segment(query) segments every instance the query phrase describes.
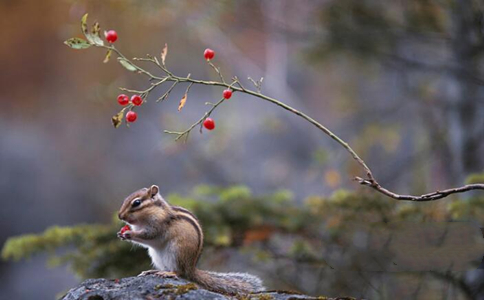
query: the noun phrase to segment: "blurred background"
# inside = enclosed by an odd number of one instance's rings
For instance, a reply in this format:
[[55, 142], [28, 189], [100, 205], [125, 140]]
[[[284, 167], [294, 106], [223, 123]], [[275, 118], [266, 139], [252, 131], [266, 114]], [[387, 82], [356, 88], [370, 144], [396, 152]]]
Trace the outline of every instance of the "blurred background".
[[[149, 84], [145, 77], [128, 72], [113, 59], [105, 65], [103, 49], [72, 50], [62, 43], [70, 37], [81, 37], [80, 18], [88, 11], [88, 24], [99, 21], [102, 30], [115, 29], [119, 36], [116, 46], [126, 57], [143, 57], [148, 53], [157, 56], [168, 43], [167, 67], [177, 75], [210, 80], [219, 78], [202, 57], [206, 47], [216, 50], [214, 62], [228, 79], [237, 75], [246, 87], [252, 86], [246, 77], [263, 78], [262, 92], [309, 114], [349, 143], [370, 167], [381, 184], [398, 193], [422, 193], [484, 180], [484, 75], [482, 71], [484, 48], [484, 2], [476, 0], [420, 0], [398, 1], [369, 0], [231, 1], [147, 1], [1, 0], [0, 5], [1, 18], [0, 127], [0, 246], [10, 237], [31, 233], [40, 234], [49, 227], [85, 224], [119, 227], [111, 222], [124, 197], [139, 188], [157, 184], [168, 199], [194, 209], [201, 217], [209, 237], [202, 265], [208, 269], [246, 271], [260, 275], [270, 288], [297, 290], [314, 295], [361, 297], [386, 300], [397, 293], [404, 299], [484, 299], [483, 273], [477, 268], [484, 252], [481, 232], [484, 202], [483, 192], [451, 197], [431, 203], [397, 203], [358, 186], [351, 178], [364, 175], [361, 169], [339, 145], [299, 117], [265, 101], [237, 93], [215, 111], [216, 130], [192, 133], [187, 143], [177, 142], [162, 130], [185, 130], [209, 108], [203, 103], [220, 99], [221, 87], [192, 86], [185, 108], [180, 113], [176, 110], [186, 87], [180, 84], [163, 103], [154, 102], [169, 86], [154, 91], [145, 105], [138, 109], [138, 121], [129, 127], [113, 128], [110, 118], [120, 110], [116, 100], [120, 87], [144, 90]], [[12, 252], [21, 254], [28, 250], [13, 247], [0, 263], [0, 299], [52, 299], [77, 284], [82, 277], [135, 275], [134, 270], [124, 272], [77, 269], [77, 277], [68, 258], [55, 268], [46, 267], [47, 253], [33, 255], [30, 259], [12, 262]], [[57, 243], [44, 234], [46, 247], [36, 244], [39, 251], [75, 252], [83, 259], [82, 238]], [[401, 244], [415, 245], [416, 249], [395, 253]], [[385, 226], [390, 221], [404, 221], [411, 225]], [[364, 221], [367, 226], [353, 225], [348, 221]], [[112, 232], [114, 247], [122, 248]], [[427, 256], [416, 250], [428, 247]], [[371, 266], [361, 263], [376, 260]], [[231, 210], [241, 215], [231, 217]]]

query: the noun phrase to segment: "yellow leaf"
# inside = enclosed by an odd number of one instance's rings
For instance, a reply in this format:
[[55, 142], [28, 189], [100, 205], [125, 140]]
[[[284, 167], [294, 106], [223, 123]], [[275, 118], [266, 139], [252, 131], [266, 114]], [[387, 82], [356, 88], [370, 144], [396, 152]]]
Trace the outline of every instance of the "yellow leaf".
[[110, 56], [111, 58], [112, 51], [111, 49], [107, 51], [105, 58], [103, 61], [103, 63], [105, 63], [109, 62]]
[[86, 35], [86, 38], [88, 34], [89, 36], [89, 33], [87, 27], [87, 20], [88, 14], [86, 13], [81, 19], [81, 28], [82, 32]]
[[99, 35], [100, 30], [100, 26], [98, 22], [95, 22], [91, 30], [91, 32], [94, 36], [95, 35], [99, 36], [100, 34]]
[[162, 64], [165, 65], [165, 60], [167, 55], [168, 49], [168, 47], [166, 43], [161, 53]]
[[187, 98], [187, 94], [185, 93], [183, 97], [180, 101], [178, 109], [178, 111], [182, 111], [181, 110], [185, 105]]

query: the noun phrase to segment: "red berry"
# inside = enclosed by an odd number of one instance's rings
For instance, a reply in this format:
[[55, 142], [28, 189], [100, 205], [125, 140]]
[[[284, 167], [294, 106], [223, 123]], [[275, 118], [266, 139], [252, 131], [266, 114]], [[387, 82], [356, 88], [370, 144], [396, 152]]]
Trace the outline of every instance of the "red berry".
[[122, 227], [120, 231], [121, 234], [125, 233], [127, 231], [131, 230], [130, 226], [128, 225], [126, 225]]
[[138, 95], [133, 95], [131, 98], [131, 100], [132, 104], [136, 106], [140, 106], [141, 105], [143, 101], [141, 97]]
[[232, 91], [229, 89], [227, 89], [223, 91], [223, 98], [226, 99], [230, 99], [232, 95]]
[[204, 127], [209, 130], [213, 130], [215, 127], [215, 121], [211, 118], [206, 118], [203, 123]]
[[204, 52], [204, 56], [207, 61], [213, 59], [215, 55], [215, 52], [211, 49], [207, 48]]
[[126, 106], [129, 102], [129, 97], [127, 95], [121, 94], [120, 94], [117, 99], [118, 103], [122, 106]]
[[110, 43], [114, 43], [117, 39], [118, 37], [116, 31], [112, 30], [110, 30], [105, 33], [106, 40]]
[[137, 118], [137, 116], [136, 112], [132, 111], [129, 111], [126, 115], [126, 121], [129, 122], [135, 122]]

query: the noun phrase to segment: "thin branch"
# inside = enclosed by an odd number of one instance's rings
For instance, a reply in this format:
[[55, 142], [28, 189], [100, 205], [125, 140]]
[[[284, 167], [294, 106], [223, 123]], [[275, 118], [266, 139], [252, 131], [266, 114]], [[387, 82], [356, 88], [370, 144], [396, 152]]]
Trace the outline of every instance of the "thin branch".
[[[166, 75], [166, 77], [159, 77], [154, 75], [135, 64], [113, 46], [97, 45], [99, 47], [105, 48], [114, 52], [120, 57], [134, 66], [139, 73], [148, 76], [150, 80], [159, 80], [152, 84], [147, 90], [141, 91], [145, 96], [155, 88], [167, 80], [174, 83], [156, 102], [165, 100], [176, 85], [181, 82], [186, 82], [190, 83], [185, 93], [188, 93], [193, 84], [231, 88], [235, 92], [240, 92], [256, 97], [274, 104], [302, 118], [317, 128], [325, 134], [334, 140], [349, 153], [352, 157], [362, 168], [366, 174], [366, 178], [355, 177], [355, 180], [362, 185], [367, 186], [389, 197], [397, 200], [416, 201], [432, 201], [444, 198], [452, 194], [461, 193], [473, 190], [484, 190], [484, 183], [470, 184], [460, 187], [442, 190], [421, 195], [403, 195], [395, 193], [381, 186], [374, 177], [370, 169], [363, 160], [346, 142], [320, 123], [304, 113], [278, 100], [265, 95], [261, 93], [261, 86], [263, 78], [258, 81], [248, 78], [255, 86], [257, 91], [250, 90], [243, 87], [237, 77], [234, 77], [234, 81], [230, 84], [226, 83], [219, 69], [209, 61], [208, 63], [217, 72], [221, 81], [213, 81], [199, 80], [190, 78], [190, 74], [186, 77], [177, 76], [168, 70], [165, 65], [160, 64], [157, 58], [149, 56], [143, 59], [135, 59], [135, 60], [152, 62], [162, 70]], [[203, 121], [225, 100], [222, 98], [209, 109], [201, 118], [187, 129], [181, 132], [164, 130], [165, 133], [177, 135], [176, 140], [185, 137], [187, 138], [192, 129], [200, 124], [202, 130]], [[128, 91], [136, 91], [134, 90], [122, 89]]]
[[233, 80], [244, 92], [245, 89], [241, 83], [238, 77], [236, 75], [235, 77], [234, 75]]
[[193, 82], [189, 84], [186, 90], [185, 94], [188, 94], [190, 89], [194, 83]]
[[164, 130], [165, 133], [177, 135], [176, 139], [174, 140], [178, 140], [182, 137], [189, 134], [193, 128], [194, 128], [198, 125], [201, 125], [205, 119], [209, 117], [214, 110], [225, 100], [224, 98], [220, 99], [217, 103], [213, 104], [210, 110], [205, 113], [203, 117], [189, 127], [189, 128], [182, 132]]
[[162, 96], [158, 98], [156, 102], [162, 101], [166, 100], [171, 92], [178, 83], [180, 81], [175, 80], [173, 84]]
[[332, 132], [327, 128], [312, 118], [305, 114], [282, 102], [275, 99], [254, 91], [233, 86], [219, 82], [207, 81], [174, 76], [178, 81], [186, 81], [198, 84], [205, 85], [231, 87], [233, 90], [251, 95], [272, 103], [304, 119], [316, 127], [334, 140], [343, 147], [364, 170], [367, 178], [355, 177], [356, 181], [363, 185], [368, 186], [387, 196], [397, 200], [418, 201], [432, 201], [447, 197], [452, 194], [466, 192], [472, 190], [484, 190], [484, 184], [471, 184], [460, 187], [443, 190], [417, 196], [409, 195], [401, 195], [390, 191], [380, 185], [373, 175], [372, 171], [353, 149], [347, 143]]
[[452, 194], [466, 192], [472, 190], [484, 190], [484, 184], [470, 184], [460, 187], [441, 190], [417, 196], [411, 195], [402, 195], [394, 193], [383, 187], [375, 180], [364, 179], [360, 177], [355, 177], [356, 181], [363, 185], [368, 186], [385, 195], [392, 198], [397, 200], [418, 201], [432, 201], [444, 198]]
[[111, 50], [124, 60], [131, 64], [131, 65], [135, 67], [138, 72], [147, 76], [151, 79], [155, 79], [159, 80], [164, 79], [156, 76], [147, 71], [135, 64], [130, 60], [123, 55], [119, 50], [112, 45], [108, 46], [104, 45], [93, 44], [97, 47], [105, 48], [106, 49]]
[[125, 92], [140, 94], [144, 92], [145, 91], [130, 89], [122, 87], [120, 87], [118, 88], [122, 91], [127, 91]]

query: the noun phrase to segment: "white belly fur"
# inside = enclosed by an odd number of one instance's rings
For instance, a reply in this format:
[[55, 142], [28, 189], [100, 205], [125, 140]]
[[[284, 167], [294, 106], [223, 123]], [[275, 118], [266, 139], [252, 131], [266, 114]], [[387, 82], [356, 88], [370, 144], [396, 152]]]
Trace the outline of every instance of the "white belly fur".
[[162, 271], [176, 272], [176, 254], [175, 256], [176, 251], [175, 247], [177, 247], [172, 243], [168, 242], [163, 247], [159, 247], [155, 248], [148, 246], [148, 252], [152, 260], [152, 262], [155, 268]]

